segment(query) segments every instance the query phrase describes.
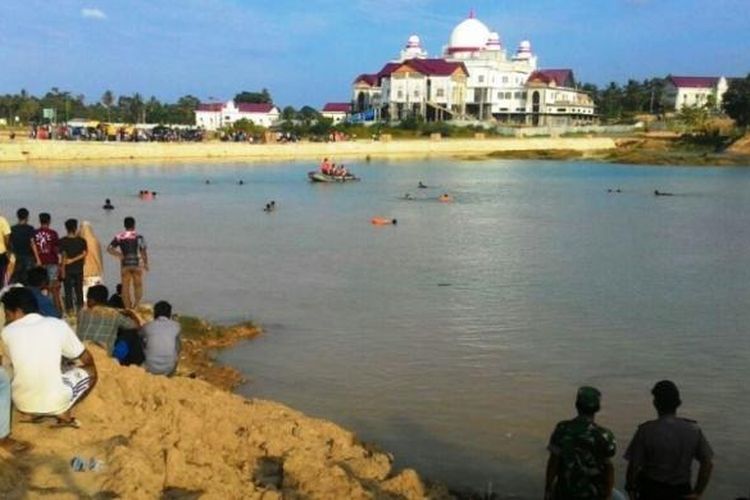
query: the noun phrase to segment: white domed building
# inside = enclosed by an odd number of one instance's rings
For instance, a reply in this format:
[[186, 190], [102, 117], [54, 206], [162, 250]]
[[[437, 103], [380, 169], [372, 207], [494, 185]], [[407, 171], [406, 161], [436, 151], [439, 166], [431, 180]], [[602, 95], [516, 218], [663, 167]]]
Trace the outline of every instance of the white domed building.
[[[572, 70], [539, 70], [537, 57], [529, 40], [522, 40], [513, 54], [508, 55], [500, 35], [474, 16], [473, 12], [452, 30], [448, 43], [443, 49], [443, 58], [429, 60], [419, 37], [412, 34], [398, 59], [386, 64], [379, 73], [361, 75], [354, 81], [353, 94], [354, 109], [363, 112], [368, 108], [376, 119], [399, 120], [412, 113], [418, 113], [427, 120], [449, 119], [493, 121], [531, 125], [570, 125], [591, 123], [596, 117], [593, 101], [587, 94], [577, 89]], [[422, 82], [418, 93], [402, 92], [400, 84], [405, 75]], [[447, 75], [433, 75], [420, 73], [415, 67], [423, 69], [438, 68], [444, 73], [459, 66], [463, 69]], [[449, 92], [452, 99], [437, 100], [436, 88], [440, 88], [442, 98]], [[435, 85], [440, 77], [449, 79]], [[406, 65], [408, 69], [396, 69], [398, 65]], [[417, 59], [423, 61], [419, 64], [409, 62]], [[420, 102], [416, 104], [418, 94]]]

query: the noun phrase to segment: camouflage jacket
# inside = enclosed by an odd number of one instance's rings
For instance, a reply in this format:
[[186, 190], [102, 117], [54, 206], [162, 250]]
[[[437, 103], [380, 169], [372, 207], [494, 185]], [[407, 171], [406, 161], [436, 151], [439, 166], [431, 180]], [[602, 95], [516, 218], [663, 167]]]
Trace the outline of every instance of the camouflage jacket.
[[597, 500], [607, 498], [609, 493], [606, 489], [606, 467], [610, 458], [614, 456], [616, 451], [616, 442], [612, 432], [587, 418], [580, 416], [574, 419], [558, 423], [550, 439], [548, 449], [552, 454], [557, 456], [559, 461], [555, 491], [555, 498], [559, 500]]

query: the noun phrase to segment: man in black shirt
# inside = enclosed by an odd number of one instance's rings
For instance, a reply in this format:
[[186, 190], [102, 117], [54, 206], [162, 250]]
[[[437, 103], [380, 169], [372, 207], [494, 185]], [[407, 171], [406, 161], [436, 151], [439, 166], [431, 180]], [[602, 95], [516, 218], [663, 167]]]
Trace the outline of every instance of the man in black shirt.
[[[82, 309], [83, 303], [83, 272], [84, 262], [87, 252], [87, 245], [85, 240], [78, 235], [78, 221], [75, 219], [68, 219], [65, 224], [67, 235], [61, 239], [59, 245], [62, 258], [62, 276], [64, 281], [65, 303], [66, 313], [70, 314], [74, 314], [76, 310]], [[75, 300], [75, 310], [74, 307], [74, 298]]]
[[15, 257], [15, 265], [13, 274], [11, 278], [11, 283], [26, 283], [27, 275], [28, 271], [36, 266], [35, 258], [32, 250], [31, 243], [35, 230], [28, 222], [29, 212], [26, 208], [20, 208], [17, 212], [18, 223], [11, 227], [10, 242], [11, 251]]

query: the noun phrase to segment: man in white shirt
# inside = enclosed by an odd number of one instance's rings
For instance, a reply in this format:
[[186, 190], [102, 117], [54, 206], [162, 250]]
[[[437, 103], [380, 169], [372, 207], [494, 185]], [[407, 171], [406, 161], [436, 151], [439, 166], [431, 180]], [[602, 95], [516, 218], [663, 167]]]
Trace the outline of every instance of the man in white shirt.
[[[20, 412], [35, 415], [55, 417], [59, 425], [77, 427], [78, 423], [71, 413], [72, 407], [86, 397], [96, 384], [97, 372], [93, 358], [66, 322], [59, 319], [39, 316], [35, 298], [30, 289], [21, 287], [11, 289], [0, 299], [5, 310], [6, 326], [0, 335], [5, 345], [13, 367], [11, 390], [13, 403]], [[74, 365], [62, 372], [60, 361], [62, 357]]]

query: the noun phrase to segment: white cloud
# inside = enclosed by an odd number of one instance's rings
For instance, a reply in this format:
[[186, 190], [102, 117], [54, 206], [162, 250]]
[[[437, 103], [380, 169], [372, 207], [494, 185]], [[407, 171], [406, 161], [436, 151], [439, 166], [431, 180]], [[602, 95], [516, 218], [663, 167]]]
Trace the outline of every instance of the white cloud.
[[95, 8], [82, 8], [81, 11], [81, 16], [85, 18], [99, 20], [103, 20], [107, 18], [107, 15], [101, 9]]

